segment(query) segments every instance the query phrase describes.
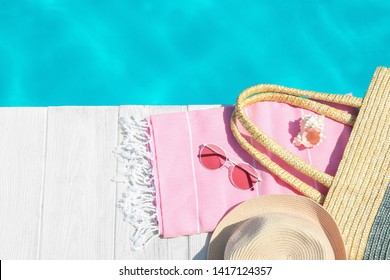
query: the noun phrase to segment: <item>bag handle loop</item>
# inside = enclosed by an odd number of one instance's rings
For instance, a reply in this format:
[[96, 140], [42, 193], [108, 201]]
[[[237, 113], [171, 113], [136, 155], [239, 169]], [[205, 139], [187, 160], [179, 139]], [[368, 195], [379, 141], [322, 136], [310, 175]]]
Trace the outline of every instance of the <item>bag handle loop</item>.
[[345, 105], [356, 108], [360, 108], [362, 104], [363, 99], [356, 97], [346, 95], [330, 94], [312, 91], [289, 88], [277, 85], [262, 84], [248, 88], [239, 95], [231, 120], [231, 129], [234, 136], [241, 146], [264, 167], [301, 193], [321, 204], [324, 202], [325, 196], [315, 189], [289, 173], [265, 155], [253, 147], [241, 134], [237, 126], [237, 120], [254, 139], [268, 150], [302, 173], [314, 179], [329, 188], [334, 177], [321, 171], [315, 167], [307, 163], [280, 145], [272, 139], [254, 124], [244, 112], [244, 108], [258, 102], [268, 101], [272, 101], [284, 103], [310, 110], [347, 125], [353, 126], [356, 116], [316, 101], [318, 100]]

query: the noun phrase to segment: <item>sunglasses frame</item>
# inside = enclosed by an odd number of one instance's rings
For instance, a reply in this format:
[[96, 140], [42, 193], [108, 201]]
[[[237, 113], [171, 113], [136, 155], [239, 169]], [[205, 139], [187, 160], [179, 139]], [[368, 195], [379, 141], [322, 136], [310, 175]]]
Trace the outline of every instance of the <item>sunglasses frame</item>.
[[[198, 155], [200, 164], [206, 169], [211, 170], [218, 170], [227, 165], [226, 164], [226, 163], [230, 163], [232, 165], [232, 169], [228, 168], [229, 172], [229, 177], [230, 181], [235, 188], [242, 190], [253, 190], [256, 184], [261, 181], [261, 177], [260, 176], [254, 167], [249, 164], [245, 162], [236, 162], [229, 158], [227, 153], [224, 149], [219, 146], [215, 144], [203, 144], [200, 146], [200, 150]], [[220, 154], [211, 147], [210, 146], [210, 145], [215, 146], [222, 150], [224, 154], [220, 156], [226, 157], [224, 162], [220, 167], [215, 169], [211, 169], [207, 167], [202, 163], [201, 156], [202, 152], [206, 147], [212, 151], [217, 154]], [[240, 165], [245, 165], [250, 167], [256, 173], [254, 174], [253, 174], [246, 169], [245, 168], [241, 168], [243, 170], [251, 176], [256, 179], [252, 187], [248, 188], [247, 189], [238, 187], [234, 182], [232, 176], [234, 168], [239, 168]]]

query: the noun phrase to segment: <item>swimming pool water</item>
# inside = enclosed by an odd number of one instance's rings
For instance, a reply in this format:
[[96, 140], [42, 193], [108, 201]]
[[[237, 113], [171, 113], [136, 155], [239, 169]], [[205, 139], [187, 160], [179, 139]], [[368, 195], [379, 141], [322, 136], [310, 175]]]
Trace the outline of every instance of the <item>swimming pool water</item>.
[[137, 104], [170, 105], [179, 104], [233, 104], [240, 91], [250, 86], [261, 83], [270, 83], [306, 89], [337, 93], [353, 92], [357, 97], [364, 95], [376, 66], [390, 66], [390, 1], [212, 1], [113, 0], [109, 1], [91, 0], [30, 0], [10, 1], [0, 0], [0, 106], [106, 105]]

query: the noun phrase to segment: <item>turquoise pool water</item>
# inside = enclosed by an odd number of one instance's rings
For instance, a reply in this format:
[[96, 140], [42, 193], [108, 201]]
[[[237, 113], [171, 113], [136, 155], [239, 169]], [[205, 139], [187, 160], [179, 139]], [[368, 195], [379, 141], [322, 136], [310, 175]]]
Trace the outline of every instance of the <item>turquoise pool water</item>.
[[390, 1], [248, 1], [219, 1], [105, 0], [24, 0], [12, 1], [0, 0], [0, 106], [97, 105], [148, 104], [170, 105], [177, 104], [233, 104], [239, 92], [249, 86], [261, 83], [272, 83], [299, 88], [338, 93], [352, 92], [363, 97], [376, 66], [390, 66]]

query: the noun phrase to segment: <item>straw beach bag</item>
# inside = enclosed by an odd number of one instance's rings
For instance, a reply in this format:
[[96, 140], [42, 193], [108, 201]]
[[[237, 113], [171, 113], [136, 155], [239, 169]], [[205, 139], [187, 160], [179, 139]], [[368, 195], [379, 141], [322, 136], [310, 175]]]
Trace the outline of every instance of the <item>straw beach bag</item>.
[[[390, 113], [390, 68], [378, 67], [375, 72], [364, 99], [350, 96], [322, 93], [311, 91], [295, 89], [274, 85], [259, 85], [244, 90], [239, 96], [231, 120], [231, 128], [234, 136], [243, 148], [272, 173], [304, 195], [322, 205], [336, 221], [344, 240], [348, 259], [390, 259]], [[244, 108], [257, 102], [268, 101], [280, 102], [307, 109], [324, 116], [353, 127], [352, 132], [336, 174], [334, 177], [319, 170], [299, 158], [274, 141], [257, 127], [253, 123], [245, 113]], [[238, 129], [238, 121], [254, 139], [272, 153], [296, 169], [319, 182], [329, 188], [329, 192], [325, 195], [287, 172], [268, 157], [253, 147], [241, 134]], [[357, 116], [336, 109], [319, 101], [323, 101], [350, 106], [359, 109]]]

